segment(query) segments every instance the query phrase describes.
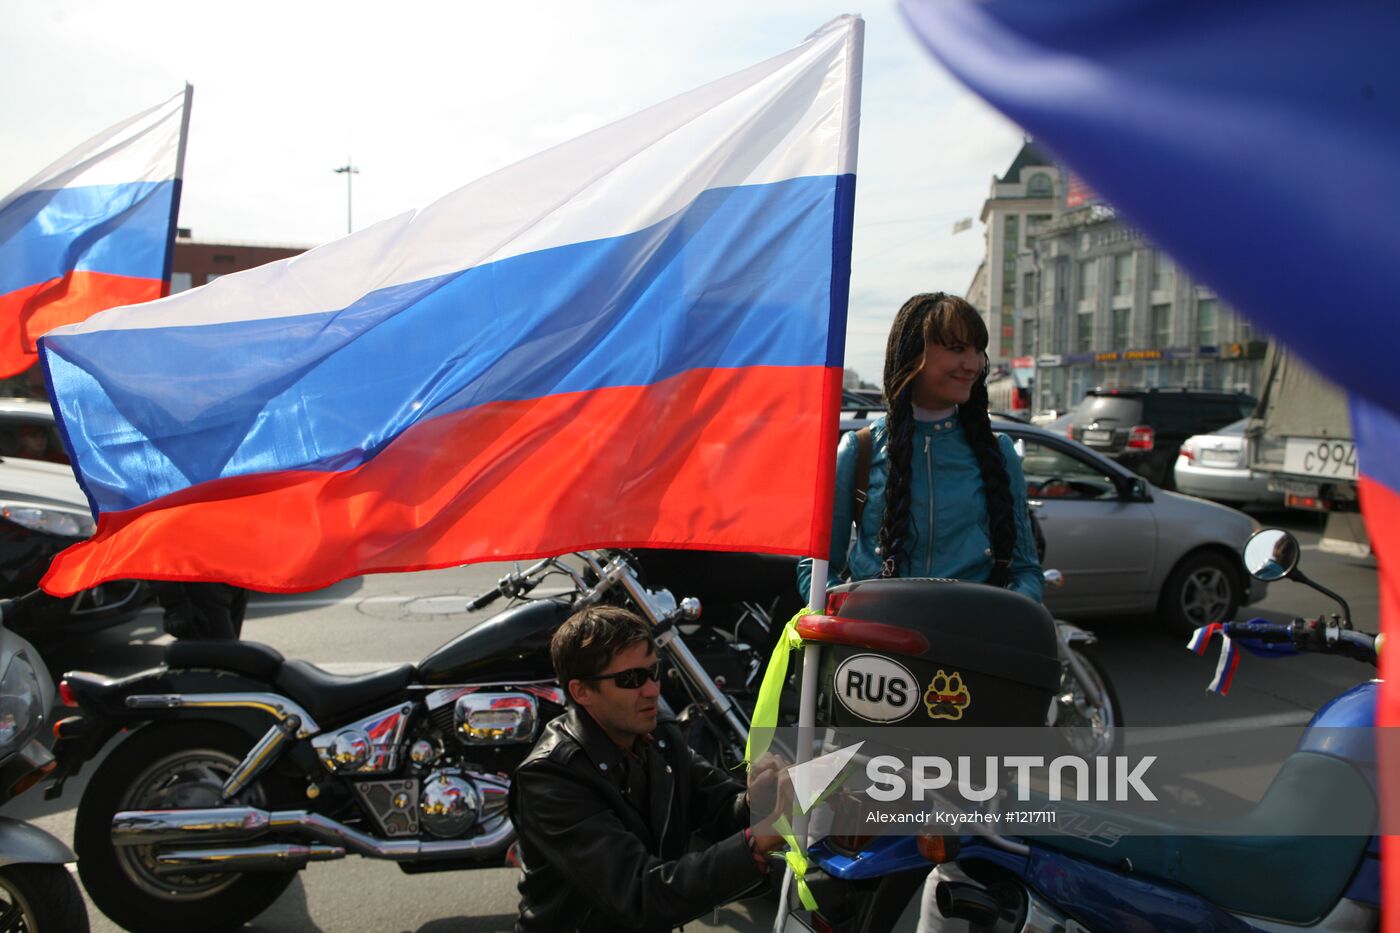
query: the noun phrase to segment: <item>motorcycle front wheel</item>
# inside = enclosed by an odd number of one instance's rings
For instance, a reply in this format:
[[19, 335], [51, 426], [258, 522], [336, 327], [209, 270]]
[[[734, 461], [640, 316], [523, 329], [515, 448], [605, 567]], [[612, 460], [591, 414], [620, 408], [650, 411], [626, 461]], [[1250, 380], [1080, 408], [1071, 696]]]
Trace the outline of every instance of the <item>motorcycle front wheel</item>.
[[0, 930], [27, 933], [88, 933], [90, 928], [86, 908], [79, 888], [66, 866], [53, 864], [16, 864], [0, 868]]
[[[1120, 752], [1123, 744], [1121, 707], [1115, 690], [1100, 661], [1085, 644], [1071, 643], [1068, 648], [1080, 662], [1090, 679], [1093, 690], [1083, 683], [1067, 659], [1062, 660], [1060, 690], [1053, 703], [1053, 724], [1063, 730], [1060, 736], [1062, 743], [1070, 753], [1084, 757], [1108, 756]], [[1093, 699], [1092, 693], [1098, 693], [1098, 702]]]
[[[295, 872], [211, 873], [199, 875], [168, 875], [157, 872], [156, 846], [114, 846], [111, 839], [112, 817], [125, 810], [204, 808], [222, 806], [221, 786], [254, 743], [248, 735], [226, 724], [185, 722], [144, 727], [115, 749], [93, 776], [79, 804], [74, 838], [81, 880], [93, 902], [111, 919], [133, 933], [169, 933], [174, 930], [218, 931], [235, 929], [270, 906], [291, 882]], [[264, 776], [237, 797], [236, 804], [268, 808], [271, 779]]]

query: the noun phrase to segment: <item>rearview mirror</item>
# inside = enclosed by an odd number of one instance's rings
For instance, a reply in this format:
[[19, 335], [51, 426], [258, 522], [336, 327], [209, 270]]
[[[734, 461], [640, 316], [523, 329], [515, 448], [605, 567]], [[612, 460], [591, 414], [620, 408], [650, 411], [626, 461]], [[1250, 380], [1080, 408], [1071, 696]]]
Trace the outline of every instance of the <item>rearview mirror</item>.
[[1301, 550], [1295, 537], [1287, 531], [1273, 528], [1257, 531], [1246, 543], [1243, 553], [1244, 563], [1249, 573], [1256, 578], [1268, 582], [1275, 581], [1287, 577], [1295, 571]]

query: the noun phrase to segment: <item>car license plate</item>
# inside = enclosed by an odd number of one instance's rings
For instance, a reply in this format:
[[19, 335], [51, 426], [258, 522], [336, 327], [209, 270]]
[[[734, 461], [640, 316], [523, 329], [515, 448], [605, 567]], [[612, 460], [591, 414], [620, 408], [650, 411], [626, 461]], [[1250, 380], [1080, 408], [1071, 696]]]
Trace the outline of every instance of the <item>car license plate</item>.
[[1239, 452], [1234, 450], [1226, 449], [1222, 450], [1203, 450], [1202, 455], [1202, 462], [1206, 464], [1229, 466], [1236, 466], [1239, 462]]
[[1082, 441], [1087, 444], [1102, 445], [1107, 445], [1111, 443], [1112, 439], [1112, 432], [1107, 430], [1085, 430], [1082, 435]]
[[1277, 492], [1310, 498], [1315, 498], [1321, 494], [1321, 484], [1302, 481], [1280, 479], [1271, 477], [1267, 483], [1268, 489], [1272, 492]]
[[1314, 476], [1354, 480], [1357, 476], [1357, 458], [1354, 444], [1347, 440], [1298, 438], [1288, 438], [1286, 442], [1284, 465], [1284, 472]]

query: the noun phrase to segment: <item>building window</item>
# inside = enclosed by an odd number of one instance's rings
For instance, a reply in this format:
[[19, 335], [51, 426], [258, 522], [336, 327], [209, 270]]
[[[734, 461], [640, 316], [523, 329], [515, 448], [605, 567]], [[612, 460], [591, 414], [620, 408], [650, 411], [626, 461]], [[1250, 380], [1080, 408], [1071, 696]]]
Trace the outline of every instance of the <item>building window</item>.
[[1170, 258], [1160, 250], [1154, 250], [1152, 265], [1152, 291], [1156, 292], [1167, 291], [1173, 286], [1173, 269]]
[[1122, 351], [1129, 349], [1129, 333], [1131, 308], [1114, 308], [1113, 315], [1112, 351]]
[[1096, 285], [1095, 280], [1097, 268], [1097, 259], [1088, 259], [1078, 262], [1078, 296], [1081, 303], [1086, 304], [1092, 304], [1096, 295]]
[[1171, 332], [1171, 304], [1156, 304], [1151, 307], [1151, 347], [1157, 349], [1163, 349], [1170, 346]]
[[1029, 214], [1027, 217], [1027, 227], [1026, 232], [1028, 236], [1034, 235], [1042, 228], [1052, 220], [1052, 215], [1048, 214]]
[[1196, 343], [1201, 346], [1216, 346], [1218, 335], [1218, 304], [1216, 299], [1200, 299], [1197, 304], [1197, 316]]
[[1022, 322], [1021, 341], [1021, 356], [1028, 356], [1034, 355], [1036, 350], [1036, 345], [1037, 321], [1028, 318]]
[[1004, 257], [1014, 258], [1019, 249], [1019, 226], [1020, 216], [1015, 214], [1008, 214], [1004, 219]]
[[1076, 352], [1088, 352], [1092, 350], [1093, 311], [1078, 313], [1077, 318], [1077, 333]]
[[172, 272], [170, 293], [173, 294], [188, 290], [193, 287], [191, 272]]
[[1251, 321], [1243, 315], [1235, 311], [1235, 316], [1237, 323], [1236, 328], [1237, 340], [1244, 342], [1248, 342], [1252, 340], [1254, 336], [1254, 330]]
[[1035, 272], [1027, 272], [1023, 274], [1023, 285], [1022, 289], [1023, 301], [1024, 306], [1030, 307], [1036, 304]]
[[1132, 288], [1132, 253], [1127, 253], [1114, 256], [1114, 263], [1113, 296], [1118, 297], [1130, 297]]
[[1050, 197], [1052, 194], [1052, 184], [1049, 176], [1042, 173], [1037, 173], [1030, 177], [1027, 190], [1030, 197]]

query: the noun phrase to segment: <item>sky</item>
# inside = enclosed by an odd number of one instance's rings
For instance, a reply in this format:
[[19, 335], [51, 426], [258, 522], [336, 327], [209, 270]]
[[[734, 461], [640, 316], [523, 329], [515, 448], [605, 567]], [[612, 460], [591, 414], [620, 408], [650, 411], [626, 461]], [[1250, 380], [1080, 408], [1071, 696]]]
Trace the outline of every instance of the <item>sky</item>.
[[[144, 0], [0, 0], [0, 194], [10, 191], [57, 157], [107, 126], [176, 94], [188, 80], [195, 88], [179, 223], [198, 239], [314, 246], [346, 233], [346, 177], [332, 171], [350, 160], [361, 172], [352, 178], [355, 229], [425, 205], [491, 171], [787, 49], [836, 14], [859, 12], [867, 21], [846, 365], [878, 383], [888, 323], [903, 300], [919, 290], [965, 293], [985, 249], [979, 213], [993, 175], [1006, 170], [1023, 140], [1020, 130], [969, 93], [917, 44], [892, 2], [861, 10], [818, 2], [708, 0], [700, 4], [631, 0], [490, 3], [406, 0], [388, 4], [246, 0], [233, 4]], [[955, 220], [972, 216], [973, 229], [953, 235]]]

